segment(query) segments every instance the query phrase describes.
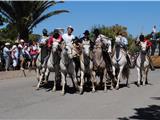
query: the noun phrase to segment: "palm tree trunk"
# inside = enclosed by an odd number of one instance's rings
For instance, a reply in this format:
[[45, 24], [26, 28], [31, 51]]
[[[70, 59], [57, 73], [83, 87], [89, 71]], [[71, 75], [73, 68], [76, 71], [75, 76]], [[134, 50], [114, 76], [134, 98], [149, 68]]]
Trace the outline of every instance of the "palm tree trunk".
[[25, 31], [20, 32], [20, 37], [19, 35], [20, 39], [22, 39], [26, 42], [29, 42], [29, 31], [27, 30], [23, 30]]

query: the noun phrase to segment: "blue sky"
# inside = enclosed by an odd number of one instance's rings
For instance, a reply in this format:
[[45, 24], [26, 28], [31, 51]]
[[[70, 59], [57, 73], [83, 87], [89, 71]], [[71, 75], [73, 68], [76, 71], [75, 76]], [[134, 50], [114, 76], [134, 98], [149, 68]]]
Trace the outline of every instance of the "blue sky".
[[135, 2], [127, 1], [123, 2], [113, 1], [115, 2], [103, 1], [100, 2], [96, 1], [87, 1], [89, 2], [83, 1], [77, 1], [79, 2], [73, 1], [66, 1], [66, 2], [62, 4], [58, 4], [47, 11], [46, 12], [58, 9], [66, 9], [70, 11], [70, 13], [65, 13], [55, 16], [52, 17], [39, 24], [35, 29], [34, 27], [33, 33], [37, 33], [40, 34], [43, 29], [43, 28], [47, 28], [50, 33], [54, 28], [62, 28], [67, 29], [65, 28], [69, 25], [73, 26], [75, 30], [73, 34], [77, 36], [81, 35], [81, 37], [85, 29], [91, 30], [89, 29], [91, 29], [93, 25], [102, 25], [111, 26], [117, 24], [125, 26], [128, 28], [128, 32], [134, 36], [135, 36], [139, 35], [142, 31], [144, 34], [150, 33], [154, 24], [155, 26], [156, 24], [158, 32], [160, 29], [160, 2], [139, 2], [133, 1]]

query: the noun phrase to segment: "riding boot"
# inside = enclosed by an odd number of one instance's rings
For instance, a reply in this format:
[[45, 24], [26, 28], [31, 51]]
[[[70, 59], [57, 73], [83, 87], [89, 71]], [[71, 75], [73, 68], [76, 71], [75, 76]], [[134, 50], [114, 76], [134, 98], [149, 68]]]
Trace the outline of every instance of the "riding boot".
[[127, 63], [129, 66], [130, 67], [132, 67], [130, 59], [128, 55], [129, 54], [126, 55]]
[[153, 72], [155, 69], [155, 67], [154, 67], [152, 59], [150, 57], [149, 55], [148, 57], [150, 68]]

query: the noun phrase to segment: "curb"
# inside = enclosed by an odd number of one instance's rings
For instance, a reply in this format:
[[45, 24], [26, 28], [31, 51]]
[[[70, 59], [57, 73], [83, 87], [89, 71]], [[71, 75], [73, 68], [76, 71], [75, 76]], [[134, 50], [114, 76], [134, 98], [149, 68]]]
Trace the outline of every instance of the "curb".
[[4, 80], [9, 79], [18, 78], [27, 77], [36, 76], [36, 74], [34, 70], [28, 71], [30, 70], [25, 70], [24, 72], [21, 70], [18, 70], [14, 71], [1, 71], [0, 74], [0, 80]]

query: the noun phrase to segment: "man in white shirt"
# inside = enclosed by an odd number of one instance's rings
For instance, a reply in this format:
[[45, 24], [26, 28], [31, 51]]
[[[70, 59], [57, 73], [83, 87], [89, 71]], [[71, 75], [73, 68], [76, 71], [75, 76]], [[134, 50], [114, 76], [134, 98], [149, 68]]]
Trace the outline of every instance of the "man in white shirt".
[[62, 37], [66, 45], [72, 45], [72, 42], [74, 38], [75, 40], [75, 36], [72, 34], [74, 30], [72, 26], [68, 26], [67, 31], [67, 33], [63, 34]]

